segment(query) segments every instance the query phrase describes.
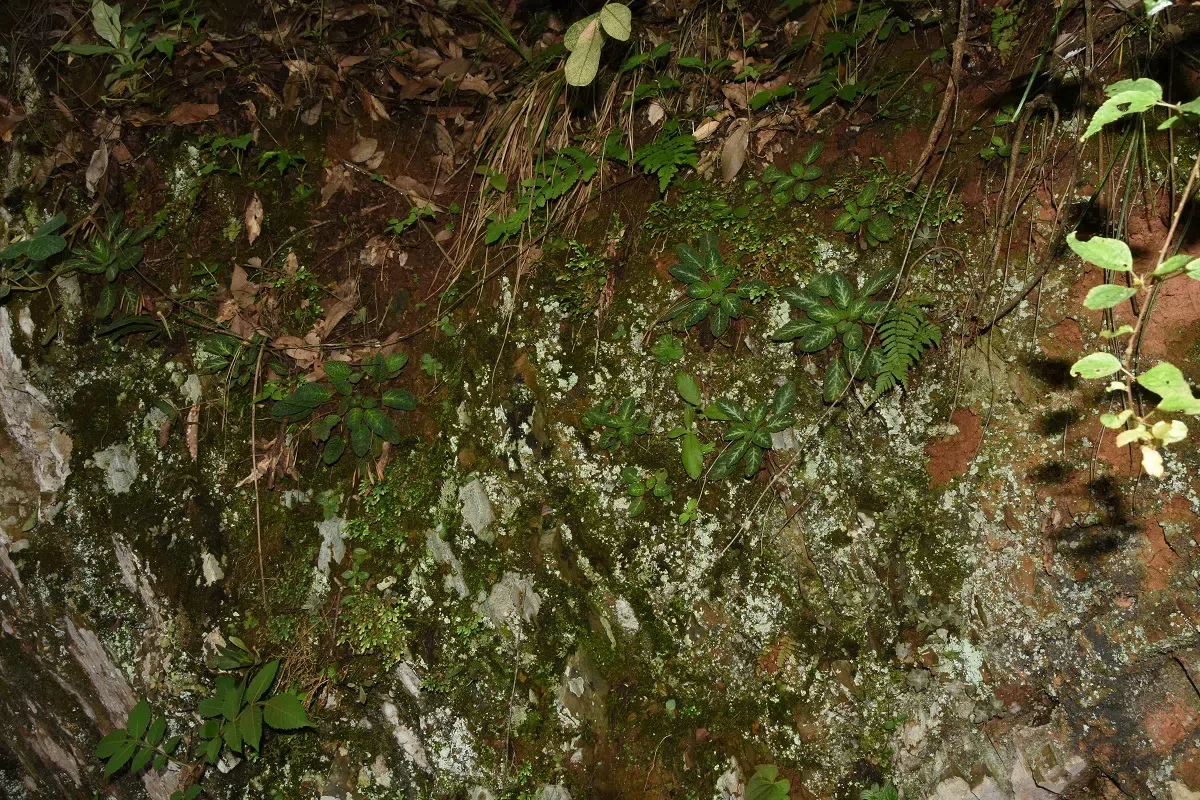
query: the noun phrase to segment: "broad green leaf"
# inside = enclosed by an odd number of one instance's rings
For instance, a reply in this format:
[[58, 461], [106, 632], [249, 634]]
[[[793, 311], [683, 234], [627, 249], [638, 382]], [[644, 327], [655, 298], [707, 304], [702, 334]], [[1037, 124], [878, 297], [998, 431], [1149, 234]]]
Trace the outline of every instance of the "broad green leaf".
[[313, 422], [310, 427], [310, 433], [315, 441], [326, 441], [332, 431], [338, 424], [341, 420], [341, 417], [335, 414], [329, 414], [322, 418]]
[[285, 693], [274, 695], [261, 704], [263, 715], [263, 720], [269, 727], [279, 730], [293, 730], [305, 727], [314, 727], [303, 705], [295, 695]]
[[701, 281], [705, 266], [702, 257], [690, 244], [678, 244], [675, 249], [680, 261], [669, 270], [672, 275], [684, 283], [693, 283]]
[[1131, 325], [1123, 324], [1115, 330], [1103, 330], [1099, 333], [1103, 338], [1110, 339], [1114, 338], [1118, 336], [1132, 333], [1134, 329]]
[[854, 324], [842, 334], [842, 338], [843, 346], [849, 350], [854, 351], [862, 350], [864, 345], [864, 338], [862, 326]]
[[869, 221], [867, 227], [868, 233], [880, 242], [885, 242], [890, 241], [893, 236], [895, 231], [894, 224], [889, 216], [884, 213], [873, 216]]
[[116, 301], [116, 292], [113, 284], [105, 281], [101, 289], [94, 312], [94, 317], [98, 320], [106, 319], [112, 314], [115, 309]]
[[873, 181], [866, 184], [860, 191], [855, 200], [859, 209], [866, 209], [873, 205], [878, 195], [879, 186], [877, 182]]
[[330, 360], [324, 363], [323, 368], [328, 380], [338, 392], [344, 395], [349, 395], [353, 393], [353, 388], [350, 381], [352, 371], [350, 366], [346, 362]]
[[262, 710], [258, 705], [251, 705], [239, 716], [238, 725], [240, 735], [247, 748], [256, 751], [260, 749], [263, 719]]
[[272, 417], [277, 421], [282, 421], [290, 417], [303, 417], [310, 413], [316, 408], [328, 402], [334, 394], [333, 388], [317, 383], [302, 383], [292, 394], [275, 403], [272, 409]]
[[823, 388], [823, 398], [825, 402], [831, 404], [837, 402], [849, 385], [850, 377], [847, 367], [841, 358], [834, 358], [828, 366], [825, 374]]
[[273, 682], [280, 665], [279, 659], [275, 659], [261, 667], [248, 684], [246, 692], [246, 703], [251, 704], [260, 699], [266, 692]]
[[705, 414], [708, 418], [726, 421], [743, 421], [745, 418], [745, 411], [737, 404], [728, 398], [722, 398], [717, 399], [714, 403], [707, 408]]
[[714, 338], [719, 339], [727, 330], [730, 320], [730, 315], [726, 306], [723, 302], [713, 308], [709, 316], [710, 330]]
[[684, 353], [683, 342], [676, 336], [669, 334], [662, 334], [658, 338], [650, 350], [660, 364], [668, 364], [682, 360]]
[[823, 151], [824, 145], [824, 141], [818, 141], [806, 150], [802, 160], [805, 165], [812, 165], [817, 161]]
[[777, 388], [773, 398], [771, 413], [776, 416], [781, 416], [789, 414], [794, 408], [796, 401], [796, 390], [794, 384], [788, 381]]
[[860, 296], [865, 298], [874, 295], [886, 287], [896, 278], [898, 271], [892, 267], [881, 271], [868, 278], [860, 292]]
[[1106, 125], [1116, 121], [1128, 115], [1146, 111], [1162, 99], [1162, 87], [1155, 81], [1144, 78], [1119, 81], [1104, 88], [1108, 98], [1095, 113], [1081, 139], [1086, 140], [1098, 132]]
[[130, 772], [136, 774], [149, 764], [154, 755], [154, 750], [149, 747], [142, 747], [133, 758], [130, 764]]
[[136, 739], [140, 738], [148, 729], [151, 719], [151, 710], [146, 700], [142, 698], [129, 713], [127, 721], [127, 729], [131, 738]]
[[166, 729], [166, 718], [161, 716], [154, 719], [149, 728], [146, 735], [146, 740], [149, 745], [156, 746], [161, 741]]
[[225, 743], [233, 753], [242, 753], [242, 740], [240, 726], [236, 720], [222, 727], [222, 737]]
[[817, 323], [810, 320], [795, 320], [784, 325], [772, 334], [772, 338], [776, 341], [797, 341], [800, 349], [805, 352], [817, 352], [828, 346], [836, 336], [836, 331], [834, 327]]
[[[755, 477], [761, 469], [765, 450], [755, 444], [747, 448], [744, 458], [744, 475], [747, 479], [751, 479]], [[767, 438], [769, 443], [770, 435], [764, 431], [760, 431], [760, 433]]]
[[122, 48], [122, 28], [120, 17], [120, 5], [110, 5], [102, 0], [94, 0], [92, 7], [93, 27], [97, 35], [115, 48]]
[[327, 465], [331, 465], [335, 463], [340, 459], [344, 452], [346, 444], [345, 440], [341, 435], [331, 437], [326, 443], [322, 451], [322, 460]]
[[1108, 413], [1102, 414], [1100, 418], [1101, 423], [1107, 428], [1111, 429], [1115, 429], [1123, 427], [1126, 421], [1132, 416], [1133, 412], [1130, 408], [1116, 414]]
[[681, 447], [682, 462], [689, 477], [694, 480], [699, 479], [703, 468], [703, 450], [698, 437], [695, 432], [689, 431], [683, 435]]
[[138, 748], [137, 742], [129, 741], [108, 759], [108, 761], [103, 772], [103, 776], [105, 780], [111, 777], [129, 762]]
[[382, 394], [381, 401], [384, 406], [395, 409], [409, 411], [415, 410], [418, 404], [417, 400], [413, 394], [407, 390], [403, 389], [389, 389]]
[[604, 38], [598, 19], [593, 18], [578, 34], [574, 47], [571, 51], [564, 68], [567, 84], [573, 86], [587, 86], [595, 79], [598, 69]]
[[727, 446], [714, 461], [709, 471], [709, 477], [718, 480], [728, 477], [734, 470], [745, 454], [747, 450], [751, 446], [749, 440], [741, 439]]
[[830, 280], [831, 297], [838, 308], [845, 310], [854, 299], [854, 291], [848, 279], [840, 273], [834, 273]]
[[1176, 420], [1170, 421], [1160, 421], [1154, 424], [1151, 428], [1151, 435], [1164, 446], [1176, 443], [1183, 440], [1187, 436], [1188, 430], [1186, 426], [1183, 422]]
[[1191, 414], [1200, 413], [1200, 402], [1193, 397], [1190, 387], [1180, 370], [1170, 363], [1163, 362], [1138, 376], [1136, 381], [1145, 388], [1159, 395], [1162, 399], [1158, 408], [1164, 411], [1178, 411]]
[[1154, 277], [1160, 277], [1172, 274], [1182, 269], [1192, 261], [1194, 257], [1189, 254], [1178, 254], [1166, 259], [1152, 274]]
[[1132, 255], [1128, 246], [1120, 240], [1097, 236], [1094, 236], [1086, 241], [1080, 241], [1076, 236], [1076, 232], [1071, 232], [1067, 238], [1067, 242], [1071, 249], [1086, 262], [1113, 271], [1130, 271], [1132, 266]]
[[844, 320], [845, 315], [832, 305], [822, 305], [811, 309], [807, 313], [811, 320], [820, 324], [834, 326]]
[[1071, 375], [1075, 375], [1090, 379], [1101, 378], [1115, 373], [1121, 369], [1121, 363], [1116, 357], [1109, 353], [1097, 352], [1084, 357], [1073, 364], [1070, 370]]
[[675, 376], [676, 388], [680, 397], [690, 404], [699, 407], [702, 403], [699, 386], [693, 377], [683, 372], [677, 372]]
[[745, 800], [789, 800], [790, 782], [778, 777], [778, 769], [773, 765], [763, 765], [758, 767], [755, 773], [746, 784]]
[[811, 293], [819, 297], [829, 297], [831, 293], [831, 284], [832, 278], [831, 274], [822, 274], [811, 281], [806, 288]]
[[56, 232], [66, 224], [66, 216], [60, 213], [53, 216], [48, 219], [33, 232], [35, 237], [48, 235]]
[[54, 50], [64, 52], [86, 56], [105, 55], [117, 52], [116, 48], [107, 45], [89, 44], [62, 44], [54, 46]]
[[31, 261], [42, 262], [66, 249], [66, 239], [60, 235], [52, 235], [38, 236], [26, 242], [25, 254]]
[[1083, 303], [1085, 307], [1091, 310], [1101, 310], [1111, 308], [1121, 302], [1137, 294], [1137, 289], [1110, 284], [1103, 284], [1090, 289]]
[[129, 735], [125, 728], [119, 728], [105, 735], [97, 744], [94, 754], [97, 758], [106, 759], [110, 757], [120, 750], [129, 740]]
[[377, 408], [364, 410], [364, 420], [369, 428], [380, 438], [393, 444], [398, 444], [401, 439], [401, 434], [396, 424], [389, 414]]
[[1156, 449], [1144, 445], [1140, 448], [1142, 456], [1142, 467], [1150, 477], [1162, 478], [1164, 473], [1162, 455]]
[[796, 287], [790, 287], [779, 290], [779, 295], [791, 305], [806, 311], [812, 308], [823, 304], [820, 298], [807, 290]]
[[625, 5], [618, 3], [607, 3], [600, 11], [598, 17], [604, 32], [613, 38], [620, 41], [627, 41], [631, 33], [631, 10]]

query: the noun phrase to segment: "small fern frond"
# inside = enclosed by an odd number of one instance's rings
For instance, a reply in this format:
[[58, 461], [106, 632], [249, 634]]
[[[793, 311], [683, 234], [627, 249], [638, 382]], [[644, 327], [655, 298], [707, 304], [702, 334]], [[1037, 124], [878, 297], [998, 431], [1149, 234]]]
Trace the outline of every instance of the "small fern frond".
[[907, 388], [908, 371], [919, 362], [925, 350], [941, 344], [941, 328], [927, 319], [919, 306], [906, 304], [894, 307], [878, 328], [881, 357], [877, 364], [878, 373], [875, 378], [874, 394], [876, 398], [897, 385]]
[[657, 140], [637, 148], [633, 155], [633, 162], [645, 172], [659, 177], [660, 192], [664, 192], [681, 167], [686, 166], [695, 167], [698, 163], [695, 138], [687, 133], [682, 135], [661, 137]]

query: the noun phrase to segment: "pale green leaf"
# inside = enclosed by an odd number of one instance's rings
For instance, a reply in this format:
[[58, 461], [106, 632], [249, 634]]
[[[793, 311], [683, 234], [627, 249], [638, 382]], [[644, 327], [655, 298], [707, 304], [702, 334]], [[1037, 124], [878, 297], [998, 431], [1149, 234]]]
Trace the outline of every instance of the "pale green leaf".
[[121, 39], [122, 29], [120, 18], [120, 5], [110, 5], [101, 0], [95, 0], [92, 7], [93, 27], [97, 35], [115, 48], [122, 47]]
[[1183, 268], [1193, 260], [1193, 256], [1189, 254], [1178, 254], [1165, 260], [1152, 274], [1154, 277], [1160, 277], [1172, 274]]
[[1084, 301], [1084, 306], [1091, 310], [1101, 310], [1111, 308], [1138, 293], [1136, 289], [1112, 284], [1103, 284], [1090, 289]]
[[576, 49], [572, 51], [565, 64], [565, 73], [567, 84], [574, 86], [587, 86], [595, 79], [598, 69], [604, 38], [599, 28], [598, 20], [594, 20], [580, 34], [576, 45]]
[[1116, 373], [1121, 367], [1121, 363], [1116, 357], [1109, 353], [1098, 352], [1089, 355], [1075, 362], [1070, 369], [1071, 374], [1091, 379], [1103, 377]]
[[630, 9], [626, 6], [619, 3], [608, 3], [600, 11], [598, 17], [605, 33], [618, 41], [627, 41], [631, 33], [631, 24], [632, 18]]
[[1120, 240], [1096, 236], [1082, 242], [1076, 237], [1076, 233], [1072, 232], [1067, 238], [1067, 242], [1071, 249], [1086, 262], [1113, 271], [1130, 271], [1132, 266], [1132, 255], [1128, 246]]
[[1150, 79], [1142, 78], [1120, 81], [1105, 88], [1109, 98], [1096, 112], [1081, 139], [1085, 140], [1101, 130], [1104, 126], [1131, 114], [1144, 112], [1162, 99], [1162, 88], [1157, 82]]
[[1193, 397], [1190, 387], [1180, 370], [1171, 363], [1163, 362], [1138, 376], [1136, 381], [1145, 388], [1159, 395], [1162, 399], [1158, 408], [1164, 411], [1178, 411], [1191, 414], [1200, 413], [1200, 402]]

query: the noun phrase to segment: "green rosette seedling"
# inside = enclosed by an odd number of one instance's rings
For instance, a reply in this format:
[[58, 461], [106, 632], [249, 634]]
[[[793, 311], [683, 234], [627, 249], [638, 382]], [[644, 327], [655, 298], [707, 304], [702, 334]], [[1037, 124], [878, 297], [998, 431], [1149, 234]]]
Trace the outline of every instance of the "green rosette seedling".
[[699, 386], [693, 377], [679, 371], [675, 377], [677, 393], [684, 402], [683, 426], [671, 429], [667, 434], [668, 438], [679, 440], [681, 445], [681, 461], [689, 477], [694, 480], [699, 479], [702, 472], [704, 458], [715, 449], [713, 443], [702, 443], [696, 425], [697, 417], [704, 417], [703, 403]]
[[814, 353], [827, 349], [840, 335], [843, 355], [832, 360], [826, 370], [823, 395], [826, 403], [834, 403], [850, 382], [851, 364], [857, 365], [862, 357], [851, 359], [844, 354], [863, 354], [867, 332], [863, 325], [878, 325], [886, 312], [888, 303], [871, 299], [890, 284], [898, 274], [889, 268], [872, 276], [857, 293], [847, 277], [839, 273], [821, 275], [810, 282], [807, 287], [792, 287], [780, 290], [780, 295], [792, 306], [804, 312], [804, 316], [785, 324], [771, 335], [778, 342], [795, 342], [798, 349], [806, 353]]
[[63, 265], [64, 270], [103, 275], [104, 281], [94, 312], [96, 319], [106, 319], [114, 312], [117, 302], [116, 283], [120, 274], [134, 269], [144, 258], [144, 250], [141, 244], [153, 231], [153, 225], [135, 229], [122, 228], [123, 218], [118, 214], [110, 218], [105, 226], [90, 237], [86, 247], [73, 248], [68, 259]]
[[895, 231], [894, 224], [887, 211], [876, 207], [879, 196], [880, 184], [876, 181], [871, 181], [862, 188], [854, 198], [845, 202], [843, 212], [835, 219], [834, 229], [855, 237], [862, 248], [873, 247], [892, 238]]
[[666, 318], [670, 320], [680, 319], [684, 328], [689, 328], [708, 320], [711, 334], [719, 339], [728, 329], [731, 320], [742, 318], [745, 301], [760, 297], [769, 287], [762, 281], [737, 282], [737, 267], [722, 260], [715, 233], [705, 233], [699, 241], [697, 249], [688, 244], [677, 244], [676, 251], [680, 261], [669, 269], [672, 275], [686, 285], [688, 299], [669, 312]]
[[32, 291], [43, 287], [45, 282], [39, 280], [39, 274], [47, 261], [62, 252], [67, 246], [66, 239], [57, 232], [66, 224], [66, 217], [60, 214], [52, 217], [37, 228], [30, 237], [13, 243], [0, 250], [0, 301], [8, 296], [14, 289], [20, 291]]
[[792, 413], [796, 400], [795, 386], [789, 382], [777, 387], [771, 406], [761, 402], [748, 410], [728, 398], [720, 398], [704, 410], [708, 419], [731, 422], [723, 439], [728, 443], [714, 460], [708, 474], [711, 479], [722, 479], [729, 476], [741, 465], [746, 479], [752, 478], [760, 471], [765, 455], [773, 447], [771, 434], [783, 431], [794, 424]]
[[650, 419], [647, 415], [638, 415], [634, 398], [630, 397], [623, 400], [618, 406], [614, 403], [599, 403], [583, 415], [582, 421], [585, 431], [600, 430], [598, 447], [608, 450], [618, 449], [621, 445], [632, 446], [635, 437], [649, 435]]
[[817, 142], [806, 151], [800, 163], [792, 163], [787, 174], [770, 164], [764, 171], [762, 177], [762, 182], [768, 186], [776, 204], [782, 206], [794, 201], [803, 202], [811, 196], [817, 181], [822, 175], [822, 169], [814, 165], [824, 147], [824, 142]]
[[333, 465], [341, 459], [348, 443], [356, 456], [361, 459], [371, 456], [380, 441], [399, 444], [401, 436], [398, 426], [386, 409], [410, 411], [416, 409], [417, 401], [411, 392], [401, 388], [383, 389], [383, 384], [396, 378], [409, 360], [407, 354], [396, 353], [389, 355], [376, 354], [363, 361], [356, 371], [347, 362], [329, 361], [324, 363], [325, 382], [304, 382], [290, 394], [277, 401], [272, 408], [272, 418], [280, 422], [302, 422], [322, 407], [336, 401], [338, 406], [332, 411], [320, 416], [311, 423], [310, 432], [315, 443], [322, 447], [322, 460], [328, 465]]
[[621, 479], [627, 486], [627, 493], [632, 498], [629, 509], [630, 516], [635, 517], [643, 513], [647, 506], [647, 498], [652, 497], [657, 498], [668, 504], [672, 503], [672, 492], [666, 469], [658, 469], [651, 473], [644, 473], [634, 466], [625, 466], [621, 472]]

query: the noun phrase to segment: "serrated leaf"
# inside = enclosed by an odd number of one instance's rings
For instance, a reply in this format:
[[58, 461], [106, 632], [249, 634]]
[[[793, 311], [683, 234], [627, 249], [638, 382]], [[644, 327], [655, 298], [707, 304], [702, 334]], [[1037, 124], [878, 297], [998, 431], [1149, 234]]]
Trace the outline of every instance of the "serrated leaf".
[[149, 747], [142, 747], [136, 754], [130, 762], [130, 772], [135, 774], [139, 772], [149, 764], [154, 755], [154, 750]]
[[261, 667], [250, 681], [247, 687], [245, 702], [250, 705], [260, 699], [266, 692], [273, 682], [280, 665], [279, 659], [275, 659]]
[[751, 446], [748, 439], [740, 439], [730, 445], [718, 455], [709, 471], [709, 477], [718, 480], [728, 477], [736, 469], [737, 465]]
[[701, 281], [705, 265], [704, 261], [698, 252], [689, 244], [680, 243], [676, 246], [675, 250], [680, 262], [670, 268], [669, 272], [683, 283], [695, 283]]
[[303, 705], [295, 695], [285, 693], [274, 695], [261, 704], [263, 719], [266, 725], [277, 730], [293, 730], [305, 727], [314, 727]]

